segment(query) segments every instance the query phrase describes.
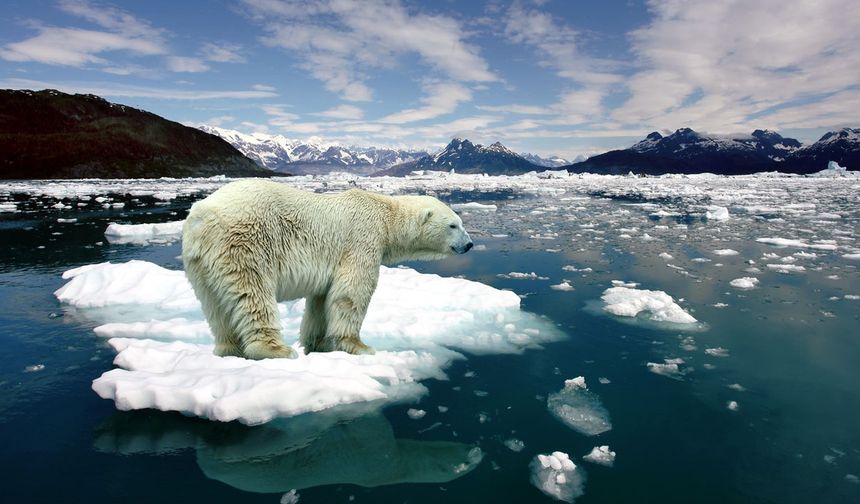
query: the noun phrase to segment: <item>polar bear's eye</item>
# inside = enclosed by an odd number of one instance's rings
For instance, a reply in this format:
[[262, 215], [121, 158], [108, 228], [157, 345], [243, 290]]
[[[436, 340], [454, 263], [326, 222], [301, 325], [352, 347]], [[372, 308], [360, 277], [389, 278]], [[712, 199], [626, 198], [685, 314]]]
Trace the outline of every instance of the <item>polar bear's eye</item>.
[[457, 226], [454, 224], [452, 224], [448, 226], [451, 227], [449, 228], [456, 229]]

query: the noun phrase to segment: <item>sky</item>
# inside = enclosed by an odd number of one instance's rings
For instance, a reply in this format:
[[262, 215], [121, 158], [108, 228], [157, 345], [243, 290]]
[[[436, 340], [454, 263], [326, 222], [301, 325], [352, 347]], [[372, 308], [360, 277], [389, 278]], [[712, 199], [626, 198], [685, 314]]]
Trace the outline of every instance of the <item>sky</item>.
[[685, 126], [710, 134], [750, 134], [755, 128], [770, 129], [810, 144], [828, 130], [860, 126], [860, 1], [852, 0], [668, 0], [662, 1], [616, 0], [447, 0], [432, 1], [386, 0], [173, 0], [169, 1], [5, 0], [0, 17], [0, 88], [45, 89], [94, 94], [190, 125], [200, 124], [347, 145], [437, 149], [457, 135], [484, 144], [499, 141], [515, 151], [574, 158], [629, 146], [652, 131], [670, 132]]

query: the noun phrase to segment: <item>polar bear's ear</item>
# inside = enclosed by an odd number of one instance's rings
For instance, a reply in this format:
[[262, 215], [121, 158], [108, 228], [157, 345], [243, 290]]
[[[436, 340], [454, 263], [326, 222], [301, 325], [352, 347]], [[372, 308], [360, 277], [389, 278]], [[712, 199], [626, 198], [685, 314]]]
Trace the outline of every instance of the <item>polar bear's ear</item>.
[[423, 210], [422, 208], [419, 218], [419, 222], [422, 224], [428, 222], [431, 217], [432, 217], [433, 213], [432, 209], [428, 208], [424, 208]]

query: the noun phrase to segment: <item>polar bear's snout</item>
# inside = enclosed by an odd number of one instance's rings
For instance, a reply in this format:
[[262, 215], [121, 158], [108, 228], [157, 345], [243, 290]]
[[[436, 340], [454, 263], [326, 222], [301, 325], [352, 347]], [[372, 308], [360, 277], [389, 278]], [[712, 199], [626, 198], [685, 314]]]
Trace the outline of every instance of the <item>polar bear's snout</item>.
[[467, 252], [472, 249], [474, 245], [468, 233], [462, 230], [459, 238], [451, 248], [455, 253], [459, 254], [463, 254]]

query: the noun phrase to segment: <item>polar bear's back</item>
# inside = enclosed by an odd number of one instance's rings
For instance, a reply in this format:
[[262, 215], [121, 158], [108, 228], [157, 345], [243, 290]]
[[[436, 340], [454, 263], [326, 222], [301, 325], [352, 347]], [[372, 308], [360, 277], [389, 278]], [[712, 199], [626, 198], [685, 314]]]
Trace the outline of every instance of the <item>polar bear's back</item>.
[[290, 291], [278, 292], [278, 299], [292, 299], [324, 291], [330, 283], [335, 268], [349, 249], [378, 248], [377, 241], [382, 237], [376, 228], [382, 224], [361, 191], [348, 191], [344, 193], [321, 195], [295, 189], [284, 184], [266, 180], [253, 179], [230, 183], [192, 206], [183, 232], [183, 258], [187, 267], [190, 261], [203, 261], [203, 268], [219, 268], [227, 264], [231, 267], [249, 267], [265, 273], [264, 277], [275, 279], [278, 286], [289, 286]]

